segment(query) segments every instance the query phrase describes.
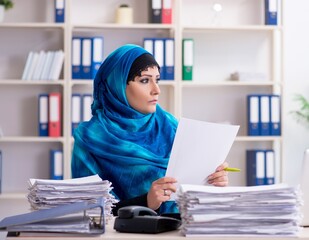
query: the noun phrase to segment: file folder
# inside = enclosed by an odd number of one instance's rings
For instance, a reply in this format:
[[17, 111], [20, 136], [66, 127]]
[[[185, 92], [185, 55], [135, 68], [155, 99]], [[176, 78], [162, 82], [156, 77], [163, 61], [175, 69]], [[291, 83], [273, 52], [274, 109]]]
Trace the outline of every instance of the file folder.
[[193, 39], [183, 39], [183, 44], [182, 48], [183, 52], [182, 67], [182, 74], [183, 80], [192, 80], [193, 78], [193, 62], [194, 48], [194, 44]]
[[165, 71], [164, 76], [166, 80], [174, 80], [174, 39], [170, 38], [166, 39], [165, 38], [164, 44], [165, 42], [164, 49], [164, 61]]
[[[101, 234], [105, 232], [104, 203], [104, 198], [99, 198], [96, 203], [92, 203], [85, 201], [63, 205], [48, 209], [39, 210], [23, 214], [21, 214], [4, 218], [0, 223], [0, 231], [17, 232], [27, 232], [38, 233], [42, 232], [51, 233], [76, 233], [89, 235], [90, 234]], [[100, 208], [100, 215], [96, 217], [92, 217], [87, 214], [87, 211], [96, 208]], [[66, 225], [73, 226], [75, 227], [66, 227]]]
[[82, 121], [85, 122], [83, 121], [88, 121], [90, 120], [92, 116], [91, 105], [93, 101], [93, 99], [92, 94], [84, 94], [82, 97]]
[[246, 167], [247, 173], [246, 171], [247, 179], [247, 184], [248, 186], [252, 186], [265, 185], [265, 152], [262, 150], [247, 150], [246, 155]]
[[269, 95], [261, 95], [260, 98], [260, 135], [266, 136], [270, 135], [270, 100]]
[[266, 180], [265, 183], [266, 185], [270, 185], [275, 183], [275, 155], [274, 150], [265, 150], [265, 167], [266, 165], [265, 180]]
[[268, 25], [277, 25], [278, 23], [278, 0], [265, 0], [265, 24]]
[[158, 38], [154, 39], [154, 57], [158, 64], [161, 68], [160, 75], [160, 79], [164, 80], [165, 78], [166, 80], [165, 75], [164, 56], [164, 39], [161, 39]]
[[49, 94], [49, 127], [48, 125], [49, 135], [51, 137], [60, 137], [61, 135], [61, 94], [59, 93], [54, 92]]
[[81, 60], [82, 66], [82, 79], [91, 79], [92, 77], [91, 71], [92, 53], [92, 39], [90, 38], [83, 38], [82, 41], [82, 62]]
[[74, 37], [72, 40], [72, 61], [72, 79], [80, 79], [82, 78], [81, 73], [81, 61], [82, 45], [81, 41], [82, 42], [81, 38], [77, 37]]
[[280, 96], [278, 95], [271, 95], [270, 98], [270, 135], [276, 136], [280, 136], [281, 134], [281, 109]]
[[161, 0], [149, 0], [149, 22], [152, 23], [161, 23], [162, 21], [162, 4]]
[[172, 22], [172, 0], [162, 0], [162, 23], [165, 24], [171, 24]]
[[100, 67], [103, 60], [103, 38], [101, 37], [94, 37], [92, 40], [92, 55], [91, 72], [91, 78], [92, 80], [95, 76]]
[[154, 53], [154, 39], [152, 38], [144, 38], [144, 49], [149, 52], [149, 53], [153, 55]]
[[38, 117], [39, 115], [38, 123], [39, 121], [38, 128], [39, 136], [48, 136], [48, 117], [49, 99], [49, 95], [47, 94], [39, 94], [38, 101], [38, 110], [39, 112]]
[[82, 107], [81, 102], [81, 94], [74, 93], [73, 95], [72, 93], [71, 106], [71, 119], [72, 137], [74, 132], [74, 131], [77, 127], [81, 121], [81, 111]]
[[63, 178], [63, 154], [62, 150], [51, 150], [50, 153], [50, 178], [56, 180], [62, 180]]
[[55, 0], [55, 22], [58, 23], [62, 23], [64, 22], [65, 12], [65, 0]]
[[248, 135], [251, 136], [256, 136], [260, 135], [260, 122], [259, 124], [260, 118], [260, 112], [259, 95], [248, 95], [247, 98], [247, 102], [248, 120]]

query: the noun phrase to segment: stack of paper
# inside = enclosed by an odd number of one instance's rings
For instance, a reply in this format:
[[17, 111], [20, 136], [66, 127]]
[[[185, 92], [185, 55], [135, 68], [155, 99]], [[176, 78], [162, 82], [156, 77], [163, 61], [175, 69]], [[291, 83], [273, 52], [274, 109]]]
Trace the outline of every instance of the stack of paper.
[[[55, 180], [33, 179], [29, 179], [29, 193], [27, 197], [29, 202], [31, 206], [31, 210], [49, 209], [60, 205], [73, 203], [75, 202], [88, 201], [92, 203], [96, 203], [98, 197], [105, 197], [105, 204], [104, 211], [105, 219], [109, 220], [112, 216], [111, 209], [113, 204], [117, 201], [113, 195], [109, 192], [112, 190], [111, 184], [108, 180], [103, 180], [97, 175], [87, 177], [63, 180]], [[99, 215], [100, 213], [93, 212], [89, 214]]]
[[217, 187], [197, 185], [181, 185], [178, 194], [177, 200], [183, 221], [182, 226], [182, 233], [187, 236], [212, 235], [243, 235], [268, 235], [266, 236], [285, 235], [292, 236], [297, 235], [300, 229], [299, 225], [301, 218], [300, 210], [301, 200], [299, 190], [282, 184], [278, 185], [257, 186], [249, 187]]

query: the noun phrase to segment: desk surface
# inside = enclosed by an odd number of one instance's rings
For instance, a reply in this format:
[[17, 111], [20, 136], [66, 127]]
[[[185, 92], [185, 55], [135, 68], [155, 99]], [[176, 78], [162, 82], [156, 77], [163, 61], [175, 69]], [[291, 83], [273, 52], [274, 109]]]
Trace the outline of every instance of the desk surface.
[[114, 240], [123, 240], [127, 239], [132, 240], [136, 239], [139, 240], [143, 239], [146, 240], [165, 239], [172, 240], [198, 239], [217, 240], [238, 240], [242, 238], [245, 239], [255, 240], [268, 239], [285, 240], [300, 239], [309, 240], [309, 228], [303, 228], [300, 233], [299, 237], [271, 237], [273, 236], [268, 237], [248, 236], [233, 236], [235, 237], [230, 236], [216, 237], [207, 235], [202, 237], [185, 237], [181, 235], [179, 231], [174, 231], [156, 234], [142, 234], [126, 233], [122, 233], [116, 232], [113, 228], [113, 223], [111, 222], [106, 225], [106, 229], [105, 233], [99, 236], [92, 237], [90, 236], [66, 237], [60, 236], [37, 236], [11, 237], [7, 237], [7, 240], [11, 240], [15, 239], [22, 240], [27, 240], [31, 239], [40, 240], [53, 240], [53, 239], [57, 240], [61, 239], [70, 240], [70, 239], [75, 240], [84, 240], [89, 239], [98, 240], [102, 239], [105, 240], [109, 239]]

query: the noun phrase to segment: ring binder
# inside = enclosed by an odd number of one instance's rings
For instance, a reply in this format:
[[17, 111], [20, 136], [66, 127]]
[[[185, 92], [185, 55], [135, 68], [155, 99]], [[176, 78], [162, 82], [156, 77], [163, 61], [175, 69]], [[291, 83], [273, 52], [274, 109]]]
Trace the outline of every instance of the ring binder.
[[[87, 201], [78, 202], [66, 205], [59, 206], [49, 209], [38, 210], [33, 212], [12, 216], [4, 218], [0, 223], [0, 231], [17, 232], [34, 232], [63, 233], [95, 234], [101, 234], [105, 232], [105, 226], [104, 209], [105, 199], [101, 197], [97, 199], [97, 203], [90, 203]], [[100, 216], [96, 217], [86, 215], [86, 211], [94, 208], [100, 208]], [[78, 215], [78, 213], [82, 213], [82, 215]]]

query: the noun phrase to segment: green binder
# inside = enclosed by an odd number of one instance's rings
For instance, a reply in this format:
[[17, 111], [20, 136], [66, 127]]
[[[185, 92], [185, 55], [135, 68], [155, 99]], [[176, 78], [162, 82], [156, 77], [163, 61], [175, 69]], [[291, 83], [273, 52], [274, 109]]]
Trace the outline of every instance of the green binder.
[[190, 39], [183, 39], [182, 46], [183, 55], [182, 62], [182, 76], [183, 80], [192, 80], [193, 78], [193, 66], [194, 60], [193, 62], [194, 54], [194, 43], [193, 39], [189, 38]]

